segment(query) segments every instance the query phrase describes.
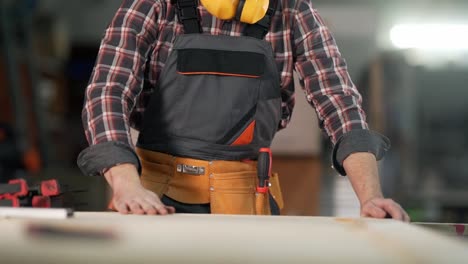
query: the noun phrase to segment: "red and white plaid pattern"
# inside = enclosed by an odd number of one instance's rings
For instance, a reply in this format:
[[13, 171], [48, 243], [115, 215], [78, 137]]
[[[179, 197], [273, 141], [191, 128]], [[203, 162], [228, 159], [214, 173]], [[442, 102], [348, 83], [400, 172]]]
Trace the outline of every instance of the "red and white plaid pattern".
[[[183, 29], [175, 16], [175, 11], [169, 0], [124, 0], [105, 33], [89, 85], [86, 92], [85, 103], [82, 115], [86, 136], [91, 145], [112, 141], [118, 141], [131, 145], [129, 128], [133, 127], [138, 130], [141, 126], [142, 117], [149, 98], [157, 87], [159, 77], [172, 48], [175, 36], [183, 33]], [[321, 125], [334, 143], [343, 134], [354, 129], [368, 129], [361, 105], [361, 97], [349, 76], [346, 64], [339, 51], [332, 35], [317, 12], [313, 8], [310, 0], [281, 0], [266, 39], [272, 45], [278, 68], [281, 72], [281, 77], [283, 117], [279, 128], [285, 128], [290, 121], [295, 101], [293, 70], [297, 70], [307, 99], [317, 111]], [[236, 21], [222, 21], [210, 15], [204, 8], [199, 6], [204, 34], [238, 36], [242, 34], [244, 25]]]

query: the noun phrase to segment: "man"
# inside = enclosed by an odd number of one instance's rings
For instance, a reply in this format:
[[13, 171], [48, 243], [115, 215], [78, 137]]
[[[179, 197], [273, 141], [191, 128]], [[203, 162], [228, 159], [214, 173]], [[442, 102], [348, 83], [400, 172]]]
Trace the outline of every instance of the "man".
[[[268, 147], [276, 130], [285, 128], [290, 120], [294, 105], [293, 68], [298, 73], [308, 101], [316, 110], [322, 126], [335, 144], [332, 158], [335, 169], [342, 175], [348, 175], [361, 204], [361, 216], [383, 218], [389, 216], [397, 220], [409, 221], [408, 215], [397, 203], [383, 197], [380, 187], [376, 160], [382, 158], [389, 144], [386, 138], [369, 130], [361, 104], [361, 97], [348, 74], [346, 65], [330, 32], [309, 0], [266, 1], [266, 8], [258, 17], [258, 1], [203, 1], [197, 8], [198, 1], [142, 0], [124, 0], [105, 34], [93, 74], [86, 92], [83, 121], [87, 138], [91, 146], [79, 155], [78, 164], [86, 175], [104, 175], [114, 191], [113, 206], [120, 213], [149, 214], [166, 214], [175, 212], [256, 213], [255, 194], [250, 192], [253, 184], [258, 185], [259, 181], [253, 178], [255, 159], [253, 150]], [[136, 154], [130, 136], [130, 126], [141, 131]], [[271, 194], [268, 205], [274, 210], [275, 202]]]

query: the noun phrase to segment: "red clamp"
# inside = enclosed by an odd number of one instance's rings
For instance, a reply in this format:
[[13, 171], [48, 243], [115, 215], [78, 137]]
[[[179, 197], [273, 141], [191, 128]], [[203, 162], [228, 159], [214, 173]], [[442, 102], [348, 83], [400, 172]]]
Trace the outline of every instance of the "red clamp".
[[9, 180], [8, 184], [4, 184], [0, 185], [0, 206], [13, 207], [30, 206], [40, 208], [51, 208], [51, 197], [55, 197], [61, 195], [61, 189], [58, 181], [54, 179], [50, 180], [43, 181], [37, 186], [28, 187], [27, 181], [23, 179], [17, 179], [13, 180]]
[[52, 180], [42, 181], [40, 187], [40, 194], [43, 196], [57, 196], [61, 194], [61, 192], [59, 184], [57, 180], [53, 179]]
[[16, 180], [10, 180], [8, 184], [4, 184], [0, 185], [0, 199], [4, 198], [8, 199], [9, 198], [14, 198], [27, 196], [29, 192], [29, 189], [26, 181], [22, 179], [18, 179]]
[[9, 184], [13, 185], [14, 184], [18, 184], [20, 187], [20, 191], [14, 194], [13, 195], [17, 197], [20, 197], [28, 195], [29, 191], [27, 183], [24, 179], [17, 179], [15, 180], [11, 180], [10, 179]]
[[37, 208], [51, 208], [51, 198], [47, 196], [34, 196], [32, 199], [32, 207]]
[[4, 198], [1, 198], [0, 201], [0, 207], [20, 207], [20, 202], [18, 198], [12, 197], [8, 197]]

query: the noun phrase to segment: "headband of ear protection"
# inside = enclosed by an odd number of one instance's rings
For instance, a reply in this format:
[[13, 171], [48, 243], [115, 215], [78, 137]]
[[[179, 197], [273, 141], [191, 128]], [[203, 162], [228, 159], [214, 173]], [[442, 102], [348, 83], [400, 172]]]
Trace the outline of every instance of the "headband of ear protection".
[[207, 10], [211, 14], [216, 17], [223, 20], [230, 20], [235, 18], [242, 22], [250, 24], [255, 24], [264, 17], [268, 9], [269, 5], [269, 0], [200, 0], [202, 4]]

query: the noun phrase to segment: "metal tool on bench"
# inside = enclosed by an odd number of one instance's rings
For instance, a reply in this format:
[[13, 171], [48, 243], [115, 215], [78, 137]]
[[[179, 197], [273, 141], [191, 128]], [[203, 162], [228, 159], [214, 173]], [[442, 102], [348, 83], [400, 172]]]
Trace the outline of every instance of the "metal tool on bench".
[[272, 157], [271, 148], [262, 148], [259, 150], [259, 154], [257, 163], [258, 185], [256, 189], [256, 215], [266, 215], [267, 213], [265, 204], [268, 200], [269, 190], [269, 181], [271, 173]]
[[69, 208], [22, 208], [4, 207], [0, 207], [0, 218], [20, 218], [43, 219], [64, 219], [69, 218], [74, 216], [74, 210]]

